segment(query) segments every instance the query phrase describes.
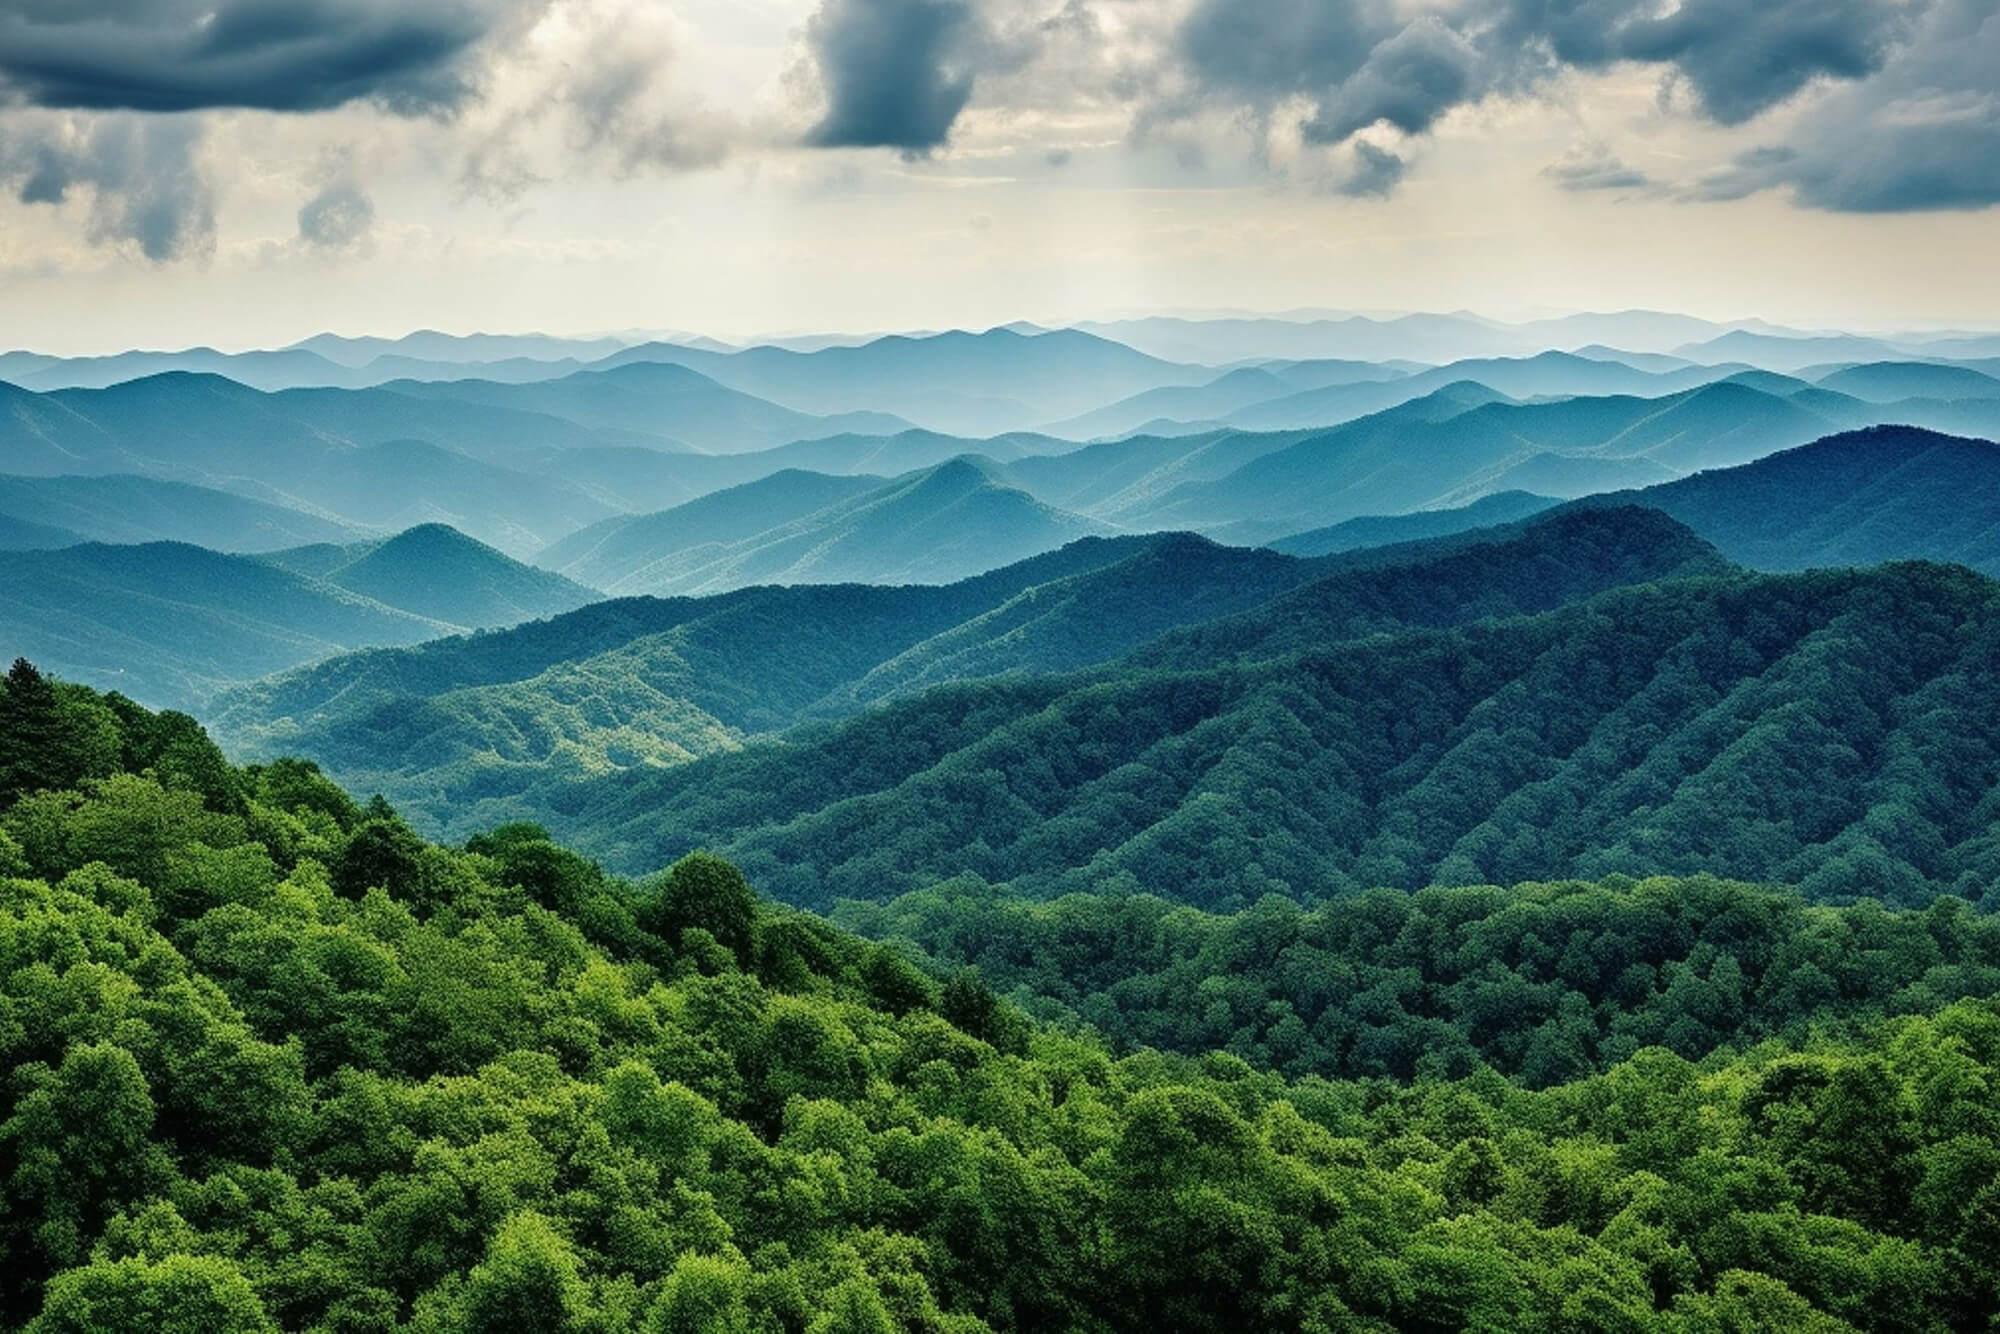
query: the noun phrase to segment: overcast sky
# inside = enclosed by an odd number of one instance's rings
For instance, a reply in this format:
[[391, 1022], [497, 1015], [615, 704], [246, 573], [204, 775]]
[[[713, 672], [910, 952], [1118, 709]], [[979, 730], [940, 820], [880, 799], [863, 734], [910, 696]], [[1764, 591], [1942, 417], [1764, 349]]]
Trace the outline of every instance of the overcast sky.
[[2000, 323], [2000, 0], [1023, 0], [0, 0], [0, 346], [72, 352], [146, 346], [277, 344], [315, 331], [684, 329], [720, 333], [967, 326], [1159, 309], [1475, 309], [1499, 315], [1640, 306], [1851, 327]]

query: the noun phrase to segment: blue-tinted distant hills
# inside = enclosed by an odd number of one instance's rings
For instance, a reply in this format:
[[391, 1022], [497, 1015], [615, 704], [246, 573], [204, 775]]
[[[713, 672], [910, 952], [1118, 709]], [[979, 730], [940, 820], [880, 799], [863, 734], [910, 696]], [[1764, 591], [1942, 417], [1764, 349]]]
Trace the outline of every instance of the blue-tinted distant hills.
[[1520, 521], [1561, 503], [1551, 498], [1513, 490], [1486, 496], [1470, 505], [1389, 516], [1365, 516], [1269, 542], [1269, 548], [1293, 556], [1314, 557], [1435, 538]]
[[296, 509], [271, 504], [211, 488], [132, 475], [0, 477], [0, 515], [19, 522], [56, 525], [73, 540], [125, 544], [161, 541], [182, 542], [226, 552], [259, 552], [308, 543], [351, 541], [361, 535], [351, 526]]
[[553, 572], [518, 562], [446, 525], [431, 522], [378, 541], [347, 545], [317, 545], [270, 553], [266, 561], [401, 610], [454, 627], [467, 628], [504, 627], [569, 611], [603, 597], [597, 590]]
[[551, 549], [540, 561], [617, 594], [714, 593], [758, 583], [947, 583], [1023, 560], [1087, 535], [1109, 531], [1107, 525], [1041, 502], [1026, 491], [1007, 484], [1001, 471], [988, 460], [960, 458], [889, 481], [783, 473], [655, 515], [614, 519]]
[[732, 389], [695, 370], [669, 362], [635, 361], [599, 369], [589, 369], [556, 379], [519, 384], [499, 384], [477, 378], [429, 383], [398, 382], [388, 387], [410, 397], [536, 413], [590, 427], [668, 436], [707, 452], [738, 454], [803, 439], [849, 432], [892, 434], [909, 428], [910, 423], [886, 412], [868, 410], [820, 415], [794, 411], [757, 396]]
[[985, 333], [950, 332], [920, 337], [888, 336], [854, 346], [830, 346], [810, 353], [765, 346], [721, 354], [669, 344], [640, 345], [616, 354], [604, 364], [666, 362], [685, 366], [728, 386], [801, 411], [823, 415], [861, 411], [890, 412], [932, 429], [973, 437], [1031, 428], [1154, 388], [1203, 383], [1214, 378], [1214, 370], [1175, 364], [1145, 355], [1121, 343], [1073, 330], [1030, 335], [999, 328]]

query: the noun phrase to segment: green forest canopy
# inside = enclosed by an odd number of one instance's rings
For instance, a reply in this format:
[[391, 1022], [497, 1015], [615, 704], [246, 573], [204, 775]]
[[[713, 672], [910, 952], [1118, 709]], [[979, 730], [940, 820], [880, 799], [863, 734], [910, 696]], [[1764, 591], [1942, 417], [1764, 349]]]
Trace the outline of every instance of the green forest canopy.
[[[1231, 1055], [1118, 1054], [1099, 1036], [1028, 1019], [969, 970], [936, 977], [903, 953], [759, 898], [729, 863], [697, 853], [647, 881], [625, 882], [519, 825], [448, 847], [422, 841], [383, 803], [358, 804], [303, 762], [232, 768], [189, 719], [50, 680], [17, 662], [0, 693], [0, 1037], [13, 1076], [0, 1095], [0, 1322], [42, 1330], [510, 1330], [1455, 1329], [1833, 1330], [1982, 1328], [2000, 1313], [2000, 1009], [1988, 998], [1993, 934], [1967, 907], [1806, 909], [1784, 895], [1704, 881], [1571, 887], [1365, 900], [1306, 918], [1262, 908], [1234, 924], [1177, 923], [1205, 949], [1268, 930], [1334, 953], [1394, 927], [1383, 969], [1407, 969], [1457, 1043], [1416, 1081], [1278, 1074]], [[1549, 1026], [1597, 1024], [1606, 1005], [1638, 1017], [1516, 1081], [1509, 975], [1561, 988]], [[1327, 1000], [1355, 1026], [1390, 1021], [1389, 987]], [[1773, 986], [1773, 958], [1823, 958], [1827, 985]], [[1480, 974], [1501, 989], [1488, 1003], [1443, 993]], [[1716, 984], [1726, 956], [1745, 974], [1730, 1003]], [[1857, 952], [1890, 955], [1851, 993]], [[909, 919], [955, 911], [943, 898], [901, 908]], [[1707, 970], [1660, 966], [1709, 946]]]

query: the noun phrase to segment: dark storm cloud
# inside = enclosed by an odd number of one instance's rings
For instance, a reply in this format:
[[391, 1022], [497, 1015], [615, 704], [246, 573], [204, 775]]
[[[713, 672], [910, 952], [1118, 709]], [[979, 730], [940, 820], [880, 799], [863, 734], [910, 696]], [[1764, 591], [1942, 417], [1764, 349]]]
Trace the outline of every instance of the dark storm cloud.
[[1616, 34], [1615, 53], [1627, 59], [1672, 65], [1696, 95], [1705, 113], [1723, 124], [1739, 124], [1792, 97], [1815, 78], [1858, 79], [1879, 70], [1892, 43], [1904, 30], [1910, 7], [1881, 0], [1758, 0], [1753, 5], [1734, 0], [1685, 0], [1666, 17], [1630, 21]]
[[808, 25], [808, 38], [827, 99], [826, 113], [806, 138], [811, 145], [823, 147], [887, 147], [917, 156], [943, 145], [973, 92], [978, 53], [989, 43], [983, 20], [973, 0], [826, 0]]
[[1985, 208], [2000, 202], [2000, 0], [1939, 0], [1920, 16], [1908, 45], [1873, 78], [1843, 89], [1816, 105], [1790, 129], [1786, 143], [1751, 152], [1701, 183], [1696, 194], [1709, 198], [1730, 198], [1769, 188], [1789, 189], [1797, 201], [1812, 208], [1853, 213]]
[[[1530, 93], [1565, 68], [1601, 70], [1626, 61], [1655, 66], [1688, 90], [1701, 113], [1722, 124], [1740, 124], [1798, 94], [1815, 80], [1858, 81], [1882, 71], [1926, 0], [1684, 0], [1669, 11], [1647, 0], [1475, 0], [1422, 14], [1379, 0], [1198, 0], [1177, 32], [1177, 54], [1189, 85], [1174, 92], [1167, 115], [1184, 115], [1204, 107], [1246, 110], [1268, 119], [1302, 101], [1308, 108], [1298, 126], [1307, 142], [1341, 145], [1372, 126], [1386, 124], [1407, 135], [1422, 135], [1453, 109], [1497, 93]], [[1629, 172], [1566, 182], [1580, 189], [1630, 184]]]
[[1315, 115], [1304, 124], [1305, 137], [1314, 142], [1340, 143], [1374, 124], [1387, 123], [1407, 134], [1426, 133], [1442, 114], [1482, 92], [1485, 76], [1480, 55], [1465, 38], [1431, 17], [1413, 22], [1375, 45], [1359, 68], [1321, 102]]
[[439, 112], [458, 106], [474, 89], [470, 54], [486, 40], [545, 7], [547, 0], [0, 0], [0, 100], [60, 109], [171, 112], [225, 107], [308, 112], [368, 99], [403, 114]]
[[215, 236], [214, 193], [196, 158], [200, 128], [186, 117], [146, 117], [119, 115], [83, 125], [63, 117], [44, 117], [0, 129], [0, 179], [23, 203], [59, 205], [80, 189], [91, 199], [84, 234], [93, 244], [130, 245], [154, 263], [204, 255], [214, 250]]

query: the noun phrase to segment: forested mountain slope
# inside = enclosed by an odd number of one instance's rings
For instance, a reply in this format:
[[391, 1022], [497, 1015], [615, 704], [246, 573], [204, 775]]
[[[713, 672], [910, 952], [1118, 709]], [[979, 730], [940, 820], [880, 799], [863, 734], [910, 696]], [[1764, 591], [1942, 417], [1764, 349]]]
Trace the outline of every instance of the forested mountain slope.
[[[1661, 1329], [1979, 1328], [2000, 1311], [1992, 1081], [2000, 1076], [2000, 1013], [1989, 999], [1994, 938], [1965, 912], [1800, 914], [1783, 898], [1706, 884], [1396, 899], [1267, 927], [1333, 948], [1392, 931], [1393, 988], [1444, 997], [1434, 1078], [1412, 1084], [1287, 1079], [1226, 1055], [1116, 1057], [1097, 1037], [1029, 1023], [971, 973], [930, 976], [899, 953], [760, 900], [727, 862], [694, 856], [642, 885], [615, 879], [521, 825], [451, 848], [423, 843], [381, 803], [360, 806], [304, 764], [232, 770], [189, 720], [50, 682], [20, 662], [0, 693], [0, 1003], [0, 1055], [17, 1076], [0, 1089], [1, 1322], [34, 1330], [522, 1329], [1042, 1330]], [[1960, 993], [1730, 986], [1734, 958], [1839, 961], [1842, 932], [1897, 953], [1870, 972], [1876, 988], [1932, 960], [1926, 983], [1962, 978]], [[1380, 986], [1321, 1012], [1327, 1038], [1390, 1019]], [[1449, 976], [1485, 952], [1494, 989], [1453, 1000]], [[1469, 1063], [1480, 1050], [1521, 1058], [1535, 1090]], [[1592, 1015], [1586, 998], [1623, 962], [1610, 991], [1632, 1014]], [[1369, 1047], [1397, 1064], [1398, 1028]], [[1673, 1048], [1629, 1049], [1657, 1031]]]
[[1991, 804], [2000, 769], [2000, 587], [1966, 570], [1906, 565], [1803, 575], [1693, 578], [1623, 589], [1542, 616], [1336, 642], [1375, 627], [1349, 604], [1329, 606], [1329, 633], [1316, 645], [1306, 619], [1233, 626], [1226, 644], [1290, 653], [1226, 666], [1129, 667], [1082, 676], [948, 686], [782, 746], [759, 746], [678, 769], [570, 788], [550, 819], [620, 865], [651, 866], [697, 845], [727, 851], [794, 903], [885, 897], [964, 872], [1039, 894], [1118, 885], [1199, 904], [1230, 904], [1271, 890], [1307, 898], [1371, 886], [1690, 871], [1796, 883], [1819, 900], [1866, 894], [1914, 902], [1954, 888], [1976, 898], [2000, 867], [2000, 821]]
[[[605, 603], [540, 626], [402, 651], [359, 654], [234, 692], [211, 711], [228, 744], [259, 755], [281, 748], [313, 757], [353, 784], [390, 792], [433, 827], [468, 828], [503, 818], [538, 817], [569, 802], [561, 789], [595, 775], [680, 761], [809, 719], [844, 716], [887, 698], [974, 676], [1064, 671], [1110, 660], [1172, 630], [1252, 608], [1337, 568], [1179, 535], [1075, 543], [1058, 552], [945, 588], [761, 588], [695, 601]], [[1473, 555], [1417, 544], [1377, 554], [1308, 593], [1309, 605], [1349, 608], [1338, 636], [1543, 607], [1627, 581], [1722, 567], [1711, 551], [1658, 515], [1581, 515], [1548, 529], [1508, 535]]]
[[647, 568], [693, 549], [730, 545], [814, 514], [842, 501], [879, 489], [888, 479], [870, 475], [843, 476], [786, 468], [761, 479], [720, 490], [664, 511], [620, 516], [594, 524], [536, 554], [536, 563], [617, 595], [646, 590]]
[[0, 552], [0, 643], [8, 652], [32, 654], [72, 678], [119, 690], [152, 704], [192, 706], [224, 688], [362, 646], [410, 644], [453, 632], [454, 627], [268, 564], [258, 557], [226, 555], [172, 542], [119, 546], [92, 543], [59, 550]]
[[603, 596], [597, 591], [555, 573], [525, 565], [445, 525], [429, 523], [376, 542], [344, 546], [317, 546], [270, 554], [266, 560], [396, 608], [455, 627], [469, 629], [503, 627], [576, 609]]
[[1990, 574], [2000, 574], [2000, 445], [1905, 427], [1884, 426], [1835, 436], [1737, 468], [1713, 471], [1642, 491], [1588, 498], [1580, 506], [1643, 504], [1669, 513], [1696, 530], [1733, 559], [1758, 569], [1787, 570], [1920, 558], [1958, 562]]

